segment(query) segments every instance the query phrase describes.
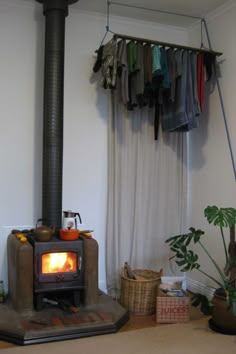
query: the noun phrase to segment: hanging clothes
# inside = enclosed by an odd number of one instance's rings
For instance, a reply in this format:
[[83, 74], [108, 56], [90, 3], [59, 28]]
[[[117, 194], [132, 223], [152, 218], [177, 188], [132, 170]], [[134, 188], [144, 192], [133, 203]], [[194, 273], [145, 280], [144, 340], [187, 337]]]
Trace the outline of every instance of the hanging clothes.
[[158, 45], [154, 45], [152, 48], [152, 85], [151, 83], [152, 91], [152, 104], [154, 107], [154, 140], [158, 140], [159, 125], [160, 115], [160, 100], [161, 96], [160, 91], [163, 86], [163, 81], [164, 77], [162, 67], [163, 63], [163, 53], [162, 55], [161, 50]]
[[182, 57], [183, 51], [179, 49], [175, 51], [176, 68], [176, 77], [178, 77], [182, 75]]
[[111, 89], [115, 88], [116, 83], [117, 69], [117, 41], [116, 37], [113, 37], [104, 47], [102, 53], [102, 63], [101, 67], [102, 77], [101, 84], [105, 89], [109, 88]]
[[195, 128], [197, 128], [198, 124], [198, 121], [195, 113], [194, 96], [193, 83], [193, 79], [191, 67], [191, 63], [190, 58], [191, 54], [188, 50], [186, 53], [187, 59], [187, 63], [186, 92], [186, 113], [188, 120], [187, 124], [184, 126], [180, 128], [180, 130], [185, 131], [189, 131]]
[[[168, 95], [169, 97], [170, 81], [168, 63], [167, 58], [166, 49], [164, 46], [157, 51], [153, 51], [153, 60], [161, 58], [158, 64], [160, 64], [160, 68], [153, 72], [153, 78], [154, 100], [155, 104], [154, 113], [154, 139], [157, 140], [158, 138], [159, 127], [160, 115], [160, 108], [162, 104], [163, 106], [163, 97], [164, 95]], [[154, 49], [157, 49], [157, 45], [156, 48]]]
[[167, 58], [167, 63], [169, 70], [170, 91], [170, 98], [171, 102], [174, 102], [175, 100], [176, 79], [177, 75], [177, 65], [175, 55], [175, 51], [173, 48], [169, 48], [166, 52]]
[[118, 97], [119, 101], [123, 102], [124, 106], [128, 103], [129, 99], [128, 84], [128, 70], [127, 51], [126, 41], [122, 40], [118, 42], [117, 57], [117, 75], [116, 90]]
[[148, 105], [149, 108], [152, 108], [154, 104], [153, 96], [152, 79], [152, 61], [153, 63], [152, 56], [152, 48], [150, 44], [146, 44], [143, 49], [144, 51], [143, 57], [144, 75], [144, 105]]
[[198, 99], [196, 91], [196, 69], [193, 68], [193, 64], [196, 63], [195, 56], [191, 57], [191, 53], [188, 51], [176, 51], [175, 55], [176, 61], [176, 76], [175, 87], [176, 89], [173, 103], [173, 96], [168, 97], [168, 94], [164, 95], [163, 101], [161, 121], [162, 123], [162, 129], [165, 131], [190, 131], [198, 126], [198, 120], [199, 110]]
[[154, 45], [152, 48], [152, 87], [154, 91], [157, 91], [162, 86], [163, 76], [162, 68], [161, 63], [161, 51], [159, 47], [160, 46]]
[[212, 79], [213, 70], [213, 66], [214, 68], [216, 58], [210, 53], [204, 53], [203, 56], [203, 63], [205, 68], [206, 74], [206, 81], [210, 81], [211, 77]]
[[137, 55], [136, 72], [136, 76], [135, 89], [136, 97], [138, 104], [138, 105], [141, 109], [144, 105], [144, 50], [143, 45], [142, 43], [138, 43], [137, 46]]
[[133, 110], [138, 105], [141, 109], [145, 105], [144, 98], [144, 51], [143, 44], [139, 42], [140, 43], [136, 43], [132, 41], [128, 45], [127, 55], [128, 59], [129, 75], [129, 96], [128, 109]]
[[180, 56], [177, 50], [178, 57], [178, 61], [179, 61], [177, 65], [178, 69], [178, 73], [182, 73], [176, 78], [176, 89], [175, 102], [170, 102], [168, 94], [163, 95], [163, 101], [161, 118], [161, 122], [163, 131], [174, 131], [179, 128], [186, 126], [188, 122], [188, 118], [186, 112], [186, 90], [187, 84], [186, 86], [187, 80], [187, 52], [183, 51]]
[[95, 73], [99, 71], [102, 65], [103, 53], [104, 45], [102, 45], [95, 51], [97, 54], [97, 58], [93, 68], [93, 72], [95, 72]]
[[201, 112], [203, 111], [204, 97], [204, 79], [205, 81], [204, 74], [203, 58], [203, 54], [202, 53], [198, 53], [197, 58], [197, 86], [198, 98]]
[[163, 46], [160, 50], [160, 54], [161, 54], [160, 58], [161, 70], [161, 74], [163, 77], [162, 88], [167, 89], [171, 88], [170, 87], [170, 85], [169, 70], [167, 61], [166, 48], [164, 47]]
[[161, 69], [161, 54], [159, 46], [155, 45], [152, 48], [152, 75], [155, 76]]
[[150, 44], [145, 44], [143, 48], [143, 57], [144, 75], [144, 84], [151, 84], [152, 80], [152, 49]]
[[127, 46], [127, 55], [128, 65], [129, 73], [134, 73], [136, 71], [137, 57], [137, 47], [136, 42], [132, 41], [130, 41]]
[[132, 41], [130, 41], [127, 46], [127, 51], [128, 71], [128, 82], [129, 96], [129, 100], [127, 106], [128, 110], [133, 110], [136, 106], [137, 108], [136, 91], [135, 87], [136, 83], [135, 76], [137, 69], [137, 46], [136, 42]]
[[205, 81], [209, 81], [212, 77], [213, 73], [213, 65], [215, 65], [215, 56], [210, 53], [206, 53], [180, 49], [160, 47], [158, 45], [144, 44], [140, 41], [131, 40], [127, 45], [125, 38], [117, 42], [116, 36], [106, 44], [101, 46], [97, 51], [97, 59], [93, 69], [94, 72], [101, 70], [102, 75], [102, 79], [101, 83], [104, 88], [116, 89], [117, 98], [126, 106], [128, 110], [133, 110], [137, 107], [141, 109], [146, 106], [153, 109], [154, 117], [154, 136], [157, 141], [158, 137], [158, 131], [160, 123], [163, 131], [171, 132], [176, 131], [190, 131], [198, 126], [198, 117], [202, 113], [204, 104], [204, 91]]
[[197, 53], [195, 52], [191, 52], [190, 57], [191, 68], [192, 80], [193, 101], [193, 108], [195, 116], [199, 116], [201, 112], [199, 102], [197, 88]]

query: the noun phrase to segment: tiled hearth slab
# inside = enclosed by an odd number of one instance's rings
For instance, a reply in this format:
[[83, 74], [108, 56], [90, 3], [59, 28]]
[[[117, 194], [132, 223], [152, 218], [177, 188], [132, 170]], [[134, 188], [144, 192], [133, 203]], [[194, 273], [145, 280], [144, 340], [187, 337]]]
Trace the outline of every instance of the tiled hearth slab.
[[41, 311], [35, 311], [20, 314], [12, 309], [10, 305], [6, 304], [0, 304], [0, 339], [17, 344], [24, 345], [48, 342], [64, 340], [111, 333], [116, 332], [122, 325], [126, 323], [129, 317], [128, 312], [115, 301], [105, 294], [100, 292], [98, 305], [81, 306], [77, 312], [73, 313], [68, 312], [53, 306], [49, 306]]

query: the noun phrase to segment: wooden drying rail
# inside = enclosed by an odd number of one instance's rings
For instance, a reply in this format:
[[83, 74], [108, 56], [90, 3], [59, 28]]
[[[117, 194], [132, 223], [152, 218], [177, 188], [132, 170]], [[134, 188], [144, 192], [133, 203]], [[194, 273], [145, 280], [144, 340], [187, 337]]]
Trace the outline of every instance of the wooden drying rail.
[[176, 48], [191, 51], [193, 51], [205, 53], [211, 53], [212, 55], [219, 56], [220, 56], [224, 53], [218, 52], [216, 52], [210, 49], [200, 48], [192, 47], [181, 45], [170, 43], [152, 40], [138, 37], [134, 37], [121, 34], [118, 34], [114, 33], [114, 37], [121, 39], [125, 39], [127, 40], [145, 43], [160, 45], [160, 46]]

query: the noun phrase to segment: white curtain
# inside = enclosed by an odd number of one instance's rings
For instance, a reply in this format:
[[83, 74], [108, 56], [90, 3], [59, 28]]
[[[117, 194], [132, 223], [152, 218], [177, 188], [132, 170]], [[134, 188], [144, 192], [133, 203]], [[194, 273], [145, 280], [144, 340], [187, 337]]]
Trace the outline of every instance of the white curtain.
[[154, 141], [153, 112], [146, 108], [141, 110], [137, 108], [131, 112], [127, 112], [123, 105], [117, 102], [115, 95], [111, 95], [111, 116], [109, 120], [108, 153], [108, 198], [106, 244], [106, 264], [107, 286], [108, 292], [113, 296], [117, 296], [119, 289], [120, 271], [126, 260], [133, 269], [147, 269], [158, 270], [163, 267], [164, 275], [173, 275], [169, 261], [170, 252], [165, 240], [170, 237], [183, 231], [185, 221], [187, 188], [186, 177], [186, 162], [187, 158], [186, 149], [186, 133], [162, 133], [160, 128], [158, 141]]

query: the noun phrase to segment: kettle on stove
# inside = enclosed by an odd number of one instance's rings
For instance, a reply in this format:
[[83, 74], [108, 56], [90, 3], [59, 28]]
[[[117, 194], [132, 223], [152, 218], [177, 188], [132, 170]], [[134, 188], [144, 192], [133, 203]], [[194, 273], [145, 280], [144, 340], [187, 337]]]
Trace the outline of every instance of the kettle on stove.
[[66, 211], [63, 211], [63, 228], [66, 229], [77, 229], [77, 220], [79, 219], [80, 224], [82, 224], [82, 222], [80, 214], [77, 212], [73, 212], [70, 210]]

